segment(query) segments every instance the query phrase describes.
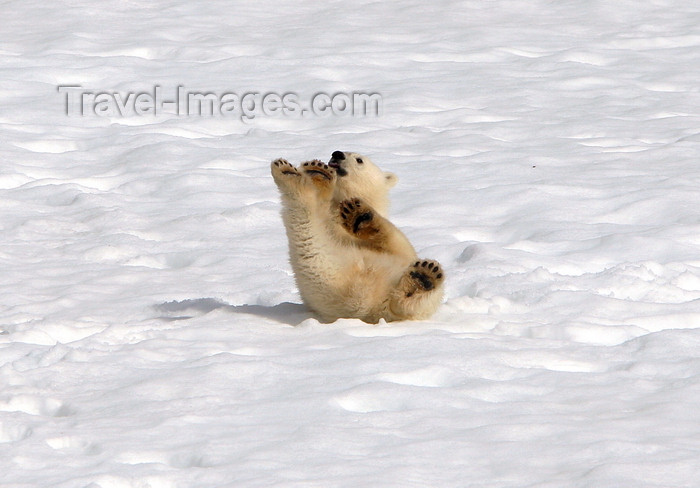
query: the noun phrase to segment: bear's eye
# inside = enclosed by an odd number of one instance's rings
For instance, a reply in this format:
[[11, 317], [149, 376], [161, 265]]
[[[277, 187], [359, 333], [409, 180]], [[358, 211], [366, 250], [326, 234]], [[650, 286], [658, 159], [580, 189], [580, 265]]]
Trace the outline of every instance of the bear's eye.
[[358, 164], [363, 164], [363, 160], [361, 158], [357, 158], [356, 160]]

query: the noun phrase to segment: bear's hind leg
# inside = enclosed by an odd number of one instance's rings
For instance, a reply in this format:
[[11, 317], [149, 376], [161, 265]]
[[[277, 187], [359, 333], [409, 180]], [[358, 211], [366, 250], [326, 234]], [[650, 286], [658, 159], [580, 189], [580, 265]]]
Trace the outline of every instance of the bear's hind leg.
[[339, 205], [339, 211], [340, 223], [347, 233], [355, 237], [359, 245], [375, 251], [403, 257], [409, 260], [415, 259], [415, 252], [411, 244], [401, 231], [394, 226], [389, 220], [385, 218], [360, 199], [355, 198], [342, 201]]
[[439, 265], [436, 261], [430, 260], [424, 260], [422, 261], [416, 261], [409, 269], [407, 273], [409, 278], [406, 283], [407, 287], [406, 296], [410, 297], [415, 293], [426, 292], [437, 288], [442, 284], [444, 277]]
[[360, 239], [365, 240], [377, 241], [381, 240], [382, 228], [382, 217], [377, 214], [374, 210], [359, 199], [349, 199], [341, 202], [339, 207], [341, 222], [344, 229], [350, 234]]
[[420, 260], [411, 265], [403, 274], [391, 296], [390, 306], [392, 313], [401, 319], [417, 319], [426, 318], [434, 313], [442, 300], [443, 292], [444, 274], [438, 262], [431, 260]]

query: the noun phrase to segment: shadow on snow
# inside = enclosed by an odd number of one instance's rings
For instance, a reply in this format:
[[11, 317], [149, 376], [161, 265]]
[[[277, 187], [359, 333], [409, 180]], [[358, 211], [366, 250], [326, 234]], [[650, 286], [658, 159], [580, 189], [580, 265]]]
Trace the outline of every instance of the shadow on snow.
[[200, 298], [166, 302], [153, 307], [164, 314], [156, 318], [165, 321], [174, 321], [190, 319], [204, 315], [216, 310], [223, 310], [231, 313], [255, 315], [289, 325], [297, 325], [304, 320], [313, 317], [311, 313], [304, 305], [287, 302], [272, 306], [250, 305], [231, 305], [214, 298]]

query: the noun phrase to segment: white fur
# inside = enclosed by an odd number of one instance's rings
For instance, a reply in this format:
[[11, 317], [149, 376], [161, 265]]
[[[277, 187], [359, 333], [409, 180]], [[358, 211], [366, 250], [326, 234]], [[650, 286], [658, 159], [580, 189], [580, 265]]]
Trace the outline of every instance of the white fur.
[[[368, 157], [357, 154], [345, 152], [345, 159], [341, 165], [343, 169], [347, 171], [347, 175], [338, 177], [333, 197], [335, 203], [351, 198], [359, 198], [365, 201], [368, 205], [376, 210], [384, 217], [388, 215], [389, 201], [388, 190], [397, 184], [398, 178], [394, 173], [381, 171]], [[358, 158], [362, 160], [362, 164], [357, 163]]]
[[[385, 218], [389, 207], [388, 190], [397, 183], [397, 176], [382, 171], [367, 158], [355, 153], [345, 153], [345, 158], [337, 172], [345, 175], [337, 177], [336, 170], [326, 167], [319, 170], [328, 174], [327, 179], [303, 165], [296, 169], [284, 160], [273, 161], [271, 168], [273, 176], [281, 192], [283, 208], [282, 214], [289, 241], [290, 260], [303, 301], [325, 321], [332, 321], [338, 318], [357, 318], [370, 322], [425, 318], [435, 311], [442, 299], [442, 278], [436, 281], [435, 289], [423, 290], [411, 276], [412, 266], [418, 259], [413, 248], [404, 235]], [[374, 222], [381, 224], [382, 245], [380, 249], [348, 232], [341, 224], [339, 210], [341, 202], [350, 198], [358, 198], [375, 212]]]

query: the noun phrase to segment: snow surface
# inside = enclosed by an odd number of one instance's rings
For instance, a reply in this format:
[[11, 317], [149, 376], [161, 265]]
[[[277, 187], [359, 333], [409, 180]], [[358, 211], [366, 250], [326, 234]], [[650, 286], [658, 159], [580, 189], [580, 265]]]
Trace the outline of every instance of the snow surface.
[[[3, 488], [426, 487], [700, 487], [700, 6], [687, 0], [593, 2], [535, 0], [358, 2], [96, 1], [47, 2], [10, 0], [3, 3], [0, 30], [0, 261], [0, 484]], [[433, 320], [370, 326], [353, 319], [320, 325], [301, 305], [289, 265], [277, 191], [268, 172], [271, 159], [326, 159], [334, 149], [360, 151], [401, 178], [393, 193], [392, 220], [406, 232], [422, 256], [439, 259], [448, 276], [446, 301]], [[167, 113], [143, 116], [66, 116], [61, 84], [118, 93], [177, 89], [298, 94], [303, 101], [319, 92], [377, 92], [383, 96], [381, 117], [190, 117]]]

